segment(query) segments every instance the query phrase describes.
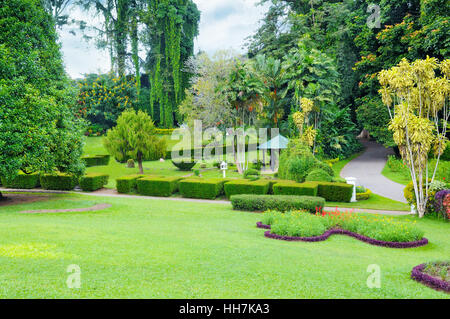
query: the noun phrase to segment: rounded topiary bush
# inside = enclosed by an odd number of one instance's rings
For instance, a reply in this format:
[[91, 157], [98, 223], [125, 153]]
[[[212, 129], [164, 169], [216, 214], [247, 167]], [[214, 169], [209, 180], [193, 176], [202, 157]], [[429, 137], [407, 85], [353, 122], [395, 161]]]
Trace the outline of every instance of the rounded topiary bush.
[[310, 171], [306, 178], [306, 181], [313, 181], [330, 182], [332, 181], [332, 177], [325, 171], [321, 169], [315, 169], [311, 171]]
[[196, 162], [176, 162], [172, 161], [173, 165], [177, 167], [180, 171], [191, 171], [192, 169], [196, 164]]
[[244, 177], [245, 179], [254, 180], [258, 180], [260, 177], [260, 171], [259, 171], [255, 169], [249, 169], [244, 172]]
[[130, 168], [135, 168], [135, 163], [133, 159], [129, 159], [127, 162], [127, 167]]

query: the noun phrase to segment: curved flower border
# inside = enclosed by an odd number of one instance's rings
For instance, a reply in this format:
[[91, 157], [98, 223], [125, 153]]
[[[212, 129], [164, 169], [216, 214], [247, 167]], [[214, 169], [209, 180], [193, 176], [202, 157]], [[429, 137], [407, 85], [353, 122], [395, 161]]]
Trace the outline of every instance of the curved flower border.
[[[296, 237], [284, 236], [273, 234], [270, 231], [266, 231], [264, 235], [268, 238], [287, 241], [295, 241], [314, 242], [318, 242], [327, 240], [331, 235], [337, 234], [346, 235], [367, 243], [372, 245], [384, 247], [395, 248], [412, 248], [424, 246], [428, 244], [428, 239], [424, 238], [418, 241], [408, 242], [396, 242], [382, 241], [370, 238], [350, 231], [335, 228], [327, 231], [320, 236], [312, 237]], [[265, 225], [260, 222], [256, 224], [258, 228], [267, 229], [272, 228], [268, 225]]]
[[433, 277], [423, 272], [426, 266], [424, 263], [413, 268], [411, 274], [411, 278], [431, 288], [438, 290], [442, 290], [448, 293], [450, 292], [450, 283]]

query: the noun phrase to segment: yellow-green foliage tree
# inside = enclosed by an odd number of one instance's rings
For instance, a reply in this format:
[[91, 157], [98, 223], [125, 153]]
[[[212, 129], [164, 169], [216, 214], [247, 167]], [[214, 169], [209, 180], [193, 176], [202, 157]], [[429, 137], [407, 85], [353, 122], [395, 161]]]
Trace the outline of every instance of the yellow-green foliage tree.
[[104, 140], [104, 144], [109, 153], [119, 159], [132, 159], [138, 162], [140, 175], [144, 173], [143, 164], [144, 159], [156, 159], [164, 157], [166, 148], [166, 139], [158, 137], [155, 133], [155, 129], [154, 124], [151, 118], [147, 113], [140, 111], [136, 112], [130, 109], [123, 112], [117, 121], [117, 126], [109, 130]]
[[[389, 128], [393, 133], [394, 142], [399, 146], [402, 157], [409, 167], [416, 197], [416, 208], [420, 217], [424, 216], [429, 196], [429, 181], [433, 182], [435, 177], [440, 157], [446, 146], [446, 131], [450, 114], [450, 109], [448, 103], [450, 92], [450, 59], [440, 62], [434, 58], [427, 57], [423, 60], [417, 60], [410, 64], [405, 58], [396, 66], [388, 70], [380, 71], [379, 80], [382, 87], [380, 91], [384, 103], [388, 108], [391, 119]], [[437, 158], [433, 175], [429, 177], [428, 168], [428, 155], [433, 150]]]
[[[301, 98], [299, 100], [302, 111], [297, 112], [293, 114], [293, 118], [294, 122], [298, 128], [300, 133], [300, 137], [302, 141], [309, 145], [310, 147], [314, 147], [317, 133], [318, 116], [318, 110], [314, 106], [314, 102], [307, 98]], [[314, 120], [313, 126], [310, 123], [310, 115], [313, 114]]]

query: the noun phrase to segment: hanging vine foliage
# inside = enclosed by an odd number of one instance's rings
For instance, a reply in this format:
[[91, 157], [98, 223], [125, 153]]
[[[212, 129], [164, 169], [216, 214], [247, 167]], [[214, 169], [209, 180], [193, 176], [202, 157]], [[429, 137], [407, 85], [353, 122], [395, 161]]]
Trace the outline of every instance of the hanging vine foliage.
[[170, 128], [177, 122], [182, 121], [178, 112], [178, 106], [183, 99], [185, 89], [189, 87], [189, 74], [183, 71], [183, 65], [188, 58], [193, 55], [194, 39], [198, 34], [198, 26], [200, 18], [200, 13], [192, 0], [149, 0], [149, 11], [150, 15], [147, 20], [148, 38], [150, 50], [147, 59], [147, 67], [149, 71], [151, 88], [150, 99], [150, 107], [152, 118], [158, 120], [156, 110], [159, 110], [159, 126]]

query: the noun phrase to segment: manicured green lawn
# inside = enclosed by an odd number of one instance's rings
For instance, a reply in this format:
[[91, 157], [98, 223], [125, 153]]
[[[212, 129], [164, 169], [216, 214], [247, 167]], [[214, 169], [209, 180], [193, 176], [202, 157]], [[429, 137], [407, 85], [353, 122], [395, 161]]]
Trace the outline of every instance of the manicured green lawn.
[[391, 170], [387, 164], [383, 169], [382, 171], [382, 175], [391, 180], [398, 183], [403, 185], [407, 185], [411, 180], [410, 176], [405, 174], [401, 172], [396, 172]]
[[372, 209], [377, 210], [381, 210], [404, 211], [410, 211], [411, 207], [406, 204], [387, 198], [381, 196], [376, 194], [371, 194], [371, 197], [367, 200], [359, 201], [355, 203], [349, 203], [327, 202], [326, 205], [329, 206], [334, 207], [336, 206], [350, 208]]
[[[255, 227], [261, 215], [251, 213], [232, 211], [229, 205], [141, 199], [91, 197], [84, 195], [58, 196], [58, 201], [44, 202], [0, 208], [0, 269], [0, 298], [278, 298], [450, 298], [448, 294], [437, 292], [410, 279], [410, 272], [413, 267], [424, 262], [447, 259], [450, 254], [450, 224], [431, 220], [419, 220], [418, 224], [425, 232], [431, 243], [426, 247], [403, 250], [375, 247], [344, 236], [333, 236], [328, 241], [319, 243], [292, 243], [266, 239], [263, 235], [264, 231]], [[113, 207], [100, 212], [45, 214], [21, 214], [17, 211], [28, 209], [86, 207], [97, 203], [111, 203]], [[371, 263], [381, 266], [381, 289], [369, 289], [366, 284], [367, 268]], [[81, 267], [81, 289], [70, 289], [66, 286], [67, 268], [71, 263]], [[411, 219], [415, 217], [397, 217]]]

